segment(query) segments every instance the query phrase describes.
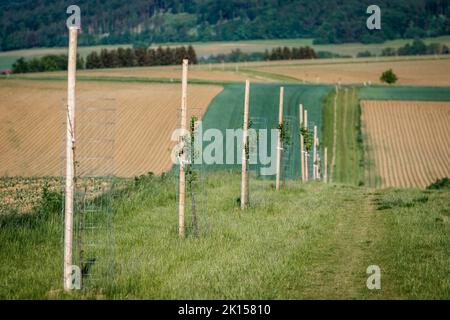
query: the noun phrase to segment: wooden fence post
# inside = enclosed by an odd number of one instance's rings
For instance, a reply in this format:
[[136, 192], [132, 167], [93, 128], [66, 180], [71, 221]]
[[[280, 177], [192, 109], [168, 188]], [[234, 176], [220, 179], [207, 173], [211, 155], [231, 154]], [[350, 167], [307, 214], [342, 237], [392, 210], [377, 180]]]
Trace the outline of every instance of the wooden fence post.
[[250, 84], [249, 80], [246, 80], [245, 92], [244, 109], [243, 135], [242, 146], [242, 169], [241, 192], [241, 209], [245, 209], [248, 201], [247, 196], [248, 181], [247, 178], [248, 173], [247, 170], [247, 150], [249, 150], [248, 142], [248, 124], [249, 102]]
[[[308, 156], [308, 150], [305, 150], [304, 156], [305, 162], [305, 181], [308, 181], [309, 179], [309, 173]], [[304, 127], [307, 131], [308, 127], [308, 113], [306, 109], [304, 112]]]
[[318, 161], [317, 152], [317, 127], [318, 126], [314, 125], [314, 129], [313, 146], [313, 180], [317, 180], [317, 159]]
[[316, 151], [317, 157], [316, 155], [317, 160], [316, 169], [316, 178], [317, 180], [321, 180], [321, 165], [322, 159], [320, 153], [320, 140], [321, 139], [317, 138]]
[[299, 109], [299, 116], [300, 122], [299, 120], [300, 128], [300, 149], [301, 169], [301, 179], [303, 183], [305, 179], [305, 175], [304, 173], [305, 169], [304, 160], [304, 138], [302, 132], [301, 134], [301, 130], [303, 127], [303, 106], [304, 105], [300, 104]]
[[68, 82], [67, 105], [66, 130], [66, 168], [65, 191], [65, 214], [64, 237], [64, 290], [68, 291], [72, 289], [72, 252], [73, 230], [73, 208], [74, 186], [74, 178], [75, 170], [74, 166], [75, 132], [75, 98], [76, 76], [77, 44], [78, 27], [69, 27], [69, 45], [68, 68]]
[[187, 127], [187, 87], [188, 67], [189, 61], [186, 59], [183, 60], [182, 83], [181, 110], [181, 125], [180, 123], [181, 133], [180, 140], [182, 147], [179, 162], [180, 160], [179, 183], [179, 236], [182, 240], [185, 236], [185, 166], [185, 138]]
[[281, 130], [283, 125], [283, 105], [284, 91], [284, 87], [281, 87], [280, 90], [279, 111], [279, 118], [278, 139], [277, 157], [276, 176], [276, 190], [278, 191], [280, 187], [280, 174], [281, 156], [281, 152], [283, 147], [282, 142], [282, 134]]

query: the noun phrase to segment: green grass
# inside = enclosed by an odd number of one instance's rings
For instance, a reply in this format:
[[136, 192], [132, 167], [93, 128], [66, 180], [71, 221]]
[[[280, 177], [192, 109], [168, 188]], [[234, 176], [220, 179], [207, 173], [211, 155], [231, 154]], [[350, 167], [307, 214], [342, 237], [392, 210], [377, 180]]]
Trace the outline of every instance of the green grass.
[[[317, 124], [319, 129], [319, 139], [321, 136], [320, 130], [322, 122], [322, 103], [328, 93], [333, 87], [325, 85], [269, 84], [251, 84], [250, 93], [250, 101], [249, 114], [250, 120], [257, 118], [265, 118], [268, 129], [276, 129], [278, 125], [279, 103], [279, 96], [280, 86], [285, 86], [283, 116], [286, 120], [288, 116], [293, 122], [290, 131], [292, 145], [290, 149], [291, 155], [287, 161], [286, 176], [293, 178], [299, 177], [301, 173], [300, 165], [299, 128], [299, 106], [300, 102], [308, 110], [309, 126], [312, 131], [313, 123]], [[206, 130], [212, 128], [220, 130], [225, 138], [225, 129], [237, 129], [242, 128], [243, 118], [244, 94], [244, 85], [233, 85], [226, 85], [223, 92], [214, 98], [209, 107], [203, 121], [203, 129]], [[234, 151], [231, 146], [223, 146], [223, 154], [235, 154], [235, 158], [240, 157], [240, 148], [238, 152]], [[220, 169], [224, 166], [209, 166], [208, 169]], [[268, 135], [268, 145], [271, 145], [270, 133]], [[235, 166], [227, 166], [227, 168], [239, 167], [240, 165]], [[310, 163], [312, 169], [312, 161]]]
[[370, 87], [364, 87], [359, 90], [359, 99], [368, 100], [408, 100], [431, 101], [450, 101], [450, 87], [423, 87], [401, 86], [372, 86]]
[[[380, 44], [368, 44], [355, 43], [324, 45], [313, 45], [313, 39], [274, 39], [272, 40], [258, 40], [236, 41], [212, 42], [196, 42], [192, 43], [197, 52], [198, 56], [207, 56], [213, 54], [226, 54], [238, 48], [245, 52], [263, 52], [267, 49], [270, 50], [275, 47], [283, 46], [293, 47], [308, 46], [312, 47], [317, 51], [327, 51], [345, 55], [356, 56], [357, 53], [364, 51], [369, 51], [374, 54], [380, 54], [383, 48], [389, 47], [398, 48], [413, 41], [410, 39], [402, 39], [390, 41]], [[22, 56], [28, 59], [36, 57], [40, 57], [50, 54], [67, 54], [67, 48], [35, 48], [33, 49], [16, 50], [14, 51], [0, 52], [0, 69], [5, 68], [10, 68], [15, 61]], [[99, 51], [103, 48], [111, 49], [115, 49], [119, 47], [129, 47], [132, 45], [126, 44], [120, 45], [109, 45], [85, 47], [80, 47], [79, 52], [82, 57], [86, 57], [88, 53], [95, 51]], [[443, 37], [429, 38], [424, 39], [425, 43], [440, 43], [450, 45], [450, 36], [441, 36]], [[186, 45], [186, 43], [165, 43], [161, 44], [154, 44], [155, 49], [158, 45], [168, 46], [173, 46]]]
[[[83, 76], [77, 75], [77, 81], [104, 82], [114, 82], [137, 83], [181, 83], [181, 79], [165, 78], [134, 77], [89, 76]], [[15, 79], [20, 80], [47, 81], [67, 81], [67, 77], [54, 75], [46, 75], [42, 76], [37, 73], [36, 74], [20, 75], [0, 76], [0, 80], [4, 80], [6, 81]], [[188, 80], [190, 84], [205, 85], [225, 85], [235, 83], [230, 81], [192, 79]]]
[[[169, 175], [163, 178], [148, 177], [118, 194], [115, 201], [115, 281], [100, 284], [101, 290], [92, 289], [68, 295], [61, 292], [62, 219], [59, 214], [16, 216], [0, 216], [0, 297], [5, 299], [20, 298], [97, 298], [130, 299], [138, 298], [163, 299], [274, 299], [329, 298], [336, 299], [427, 298], [450, 299], [449, 265], [450, 229], [450, 191], [392, 190], [379, 191], [342, 185], [291, 182], [279, 193], [274, 193], [272, 181], [251, 179], [251, 208], [243, 213], [238, 209], [235, 201], [239, 194], [240, 174], [224, 171], [209, 174], [204, 183], [208, 198], [206, 222], [198, 239], [189, 234], [186, 240], [179, 240], [176, 231], [176, 180]], [[366, 288], [366, 268], [373, 264], [380, 265], [382, 272], [382, 291], [371, 291]]]
[[297, 83], [301, 82], [301, 81], [293, 77], [266, 72], [257, 70], [247, 69], [243, 69], [239, 71], [242, 74], [254, 76], [259, 77], [277, 82], [292, 83]]
[[[358, 88], [354, 87], [343, 87], [338, 91], [337, 98], [336, 119], [335, 118], [335, 108], [334, 103], [336, 95], [335, 89], [329, 94], [325, 101], [323, 108], [323, 146], [328, 147], [328, 163], [330, 178], [333, 181], [353, 185], [362, 185], [365, 183], [364, 178], [364, 171], [365, 167], [363, 149], [363, 144], [360, 127], [360, 109], [358, 97]], [[333, 149], [334, 141], [336, 141], [336, 147], [335, 164], [333, 168]], [[335, 138], [334, 124], [336, 120], [336, 140]]]

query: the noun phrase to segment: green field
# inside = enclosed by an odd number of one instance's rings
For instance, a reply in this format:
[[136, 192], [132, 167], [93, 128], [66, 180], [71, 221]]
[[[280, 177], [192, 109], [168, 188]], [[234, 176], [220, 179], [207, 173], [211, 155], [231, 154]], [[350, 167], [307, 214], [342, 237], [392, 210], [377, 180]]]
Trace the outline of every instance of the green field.
[[[450, 191], [392, 190], [379, 190], [331, 184], [290, 182], [280, 193], [274, 193], [272, 181], [251, 179], [253, 206], [245, 212], [239, 211], [235, 199], [239, 196], [240, 173], [210, 173], [204, 183], [208, 197], [206, 221], [207, 228], [202, 229], [200, 238], [189, 237], [183, 241], [178, 240], [176, 228], [176, 179], [170, 176], [144, 178], [118, 193], [114, 202], [116, 213], [114, 219], [115, 248], [114, 261], [115, 281], [97, 283], [101, 290], [93, 288], [68, 295], [62, 293], [62, 218], [59, 212], [37, 210], [32, 215], [0, 215], [0, 272], [1, 278], [0, 299], [104, 298], [121, 299], [317, 299], [329, 298], [342, 299], [384, 299], [389, 298], [450, 299], [449, 265], [450, 227]], [[382, 290], [369, 291], [366, 287], [367, 267], [374, 264], [379, 265], [382, 272]]]
[[[412, 41], [412, 39], [403, 39], [390, 41], [380, 44], [369, 44], [353, 43], [333, 45], [313, 45], [313, 39], [284, 39], [280, 40], [256, 40], [244, 41], [222, 42], [206, 42], [208, 43], [197, 42], [191, 43], [196, 50], [198, 56], [207, 56], [213, 54], [226, 54], [235, 49], [240, 49], [245, 52], [263, 52], [267, 49], [270, 50], [275, 47], [284, 46], [292, 47], [309, 46], [313, 47], [317, 51], [327, 51], [339, 54], [346, 55], [356, 56], [357, 53], [364, 51], [369, 51], [374, 54], [380, 54], [383, 48], [389, 47], [394, 48], [398, 48]], [[28, 59], [35, 57], [40, 57], [50, 54], [66, 54], [68, 48], [37, 48], [3, 52], [0, 52], [0, 69], [10, 68], [17, 59], [21, 57]], [[129, 43], [122, 45], [110, 45], [86, 47], [80, 47], [79, 52], [81, 56], [86, 57], [88, 53], [95, 51], [99, 51], [103, 48], [111, 49], [115, 49], [119, 47], [130, 47]], [[424, 42], [428, 44], [433, 43], [441, 43], [450, 46], [450, 36], [443, 36], [434, 38], [425, 38]], [[160, 45], [167, 46], [187, 45], [186, 43], [171, 43]], [[156, 47], [161, 44], [156, 44], [151, 47]]]
[[359, 99], [366, 100], [407, 100], [430, 101], [450, 101], [450, 87], [421, 87], [399, 86], [372, 86], [370, 87], [364, 87], [359, 90]]
[[[287, 83], [251, 84], [250, 120], [264, 119], [264, 128], [259, 124], [256, 128], [276, 129], [278, 120], [279, 88], [285, 86], [284, 118], [291, 118], [292, 155], [287, 162], [285, 173], [287, 178], [280, 192], [276, 193], [272, 179], [259, 179], [252, 175], [250, 182], [250, 209], [239, 211], [240, 182], [239, 165], [205, 167], [198, 192], [202, 201], [198, 203], [201, 222], [200, 237], [194, 238], [191, 225], [192, 219], [187, 209], [187, 240], [179, 241], [177, 233], [177, 181], [172, 172], [161, 177], [147, 176], [129, 181], [125, 189], [118, 191], [113, 198], [114, 262], [111, 266], [114, 276], [112, 281], [101, 280], [96, 286], [71, 294], [62, 293], [62, 227], [61, 202], [43, 202], [27, 214], [8, 213], [0, 215], [0, 299], [83, 299], [87, 298], [132, 299], [378, 299], [450, 299], [450, 200], [450, 190], [388, 189], [376, 190], [364, 180], [364, 171], [369, 161], [363, 157], [363, 138], [360, 132], [360, 114], [359, 99], [450, 100], [449, 88], [380, 86], [364, 87], [342, 86], [336, 95], [335, 86]], [[308, 111], [310, 128], [317, 123], [322, 146], [329, 147], [328, 166], [333, 169], [332, 184], [298, 182], [300, 173], [298, 125], [298, 107], [301, 102]], [[242, 128], [244, 93], [244, 84], [224, 83], [224, 90], [211, 103], [203, 120], [203, 130], [216, 128], [226, 137], [226, 129]], [[366, 286], [366, 270], [369, 265], [379, 265], [382, 272], [382, 290], [369, 291]], [[168, 81], [164, 79], [107, 77], [83, 80], [138, 82]], [[222, 152], [239, 158], [241, 149], [233, 150], [224, 146]], [[62, 77], [46, 77], [35, 81], [63, 81]], [[331, 166], [334, 140], [336, 144], [335, 166]], [[338, 106], [335, 118], [334, 105], [335, 97]], [[334, 130], [336, 120], [336, 139]]]
[[[333, 87], [326, 85], [304, 85], [284, 84], [284, 96], [283, 119], [290, 121], [289, 130], [291, 144], [288, 151], [290, 155], [286, 162], [285, 177], [298, 178], [301, 174], [299, 136], [299, 106], [301, 102], [308, 111], [308, 117], [309, 127], [312, 131], [314, 123], [318, 126], [318, 134], [321, 139], [322, 111], [322, 102]], [[225, 137], [227, 129], [235, 129], [242, 128], [244, 99], [244, 85], [227, 85], [222, 93], [217, 96], [211, 103], [203, 121], [204, 130], [212, 128], [219, 129]], [[255, 129], [274, 129], [278, 128], [279, 97], [281, 84], [252, 84], [250, 90], [249, 113], [249, 120], [255, 122]], [[231, 145], [223, 147], [223, 154], [235, 154], [235, 159], [240, 158], [241, 154], [234, 151]], [[223, 169], [223, 166], [212, 166], [212, 169]], [[264, 125], [256, 125], [257, 121], [264, 121]], [[271, 145], [270, 133], [268, 135], [268, 145]], [[251, 169], [257, 169], [261, 165], [254, 165]], [[225, 166], [230, 169], [237, 166]], [[310, 164], [312, 169], [312, 160]]]

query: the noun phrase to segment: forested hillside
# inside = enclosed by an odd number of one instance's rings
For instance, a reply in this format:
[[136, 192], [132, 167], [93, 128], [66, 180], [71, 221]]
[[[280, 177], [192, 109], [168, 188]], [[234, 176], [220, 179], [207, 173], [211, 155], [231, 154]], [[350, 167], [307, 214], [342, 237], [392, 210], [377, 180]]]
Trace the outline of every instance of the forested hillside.
[[370, 31], [366, 29], [366, 8], [374, 1], [364, 0], [190, 0], [75, 0], [71, 1], [55, 0], [15, 0], [13, 1], [0, 1], [0, 51], [23, 48], [62, 46], [67, 42], [65, 29], [66, 7], [72, 3], [81, 6], [83, 34], [80, 39], [80, 45], [108, 44], [146, 42], [206, 41], [313, 37], [317, 43], [337, 43], [359, 41], [367, 43], [399, 38], [409, 38], [450, 34], [450, 0], [377, 0], [382, 12], [382, 31]]

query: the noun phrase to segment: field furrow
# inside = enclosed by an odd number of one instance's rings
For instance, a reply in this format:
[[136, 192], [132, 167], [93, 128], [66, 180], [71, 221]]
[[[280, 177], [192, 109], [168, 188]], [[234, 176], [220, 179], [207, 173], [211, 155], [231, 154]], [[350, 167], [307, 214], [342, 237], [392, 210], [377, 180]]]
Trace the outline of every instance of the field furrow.
[[[146, 173], [150, 171], [159, 174], [170, 169], [172, 165], [170, 154], [173, 144], [171, 140], [172, 133], [179, 125], [179, 109], [181, 98], [181, 86], [177, 84], [146, 84], [103, 82], [81, 82], [77, 84], [76, 127], [76, 137], [79, 141], [77, 157], [80, 163], [80, 173], [95, 172], [96, 168], [106, 167], [113, 170], [117, 176], [132, 176]], [[0, 176], [60, 176], [63, 168], [63, 152], [65, 113], [64, 107], [66, 91], [66, 82], [47, 82], [16, 80], [3, 81], [0, 90], [0, 161]], [[188, 108], [195, 108], [195, 113], [201, 117], [206, 110], [211, 100], [223, 89], [219, 86], [199, 85], [189, 85], [188, 90]], [[95, 143], [90, 140], [104, 141], [113, 139], [113, 143]], [[113, 114], [103, 110], [112, 110]]]
[[391, 101], [382, 101], [366, 100], [361, 102], [364, 134], [367, 138], [366, 142], [373, 151], [373, 158], [376, 174], [381, 176], [381, 187], [424, 187], [439, 178], [450, 176], [450, 102]]

